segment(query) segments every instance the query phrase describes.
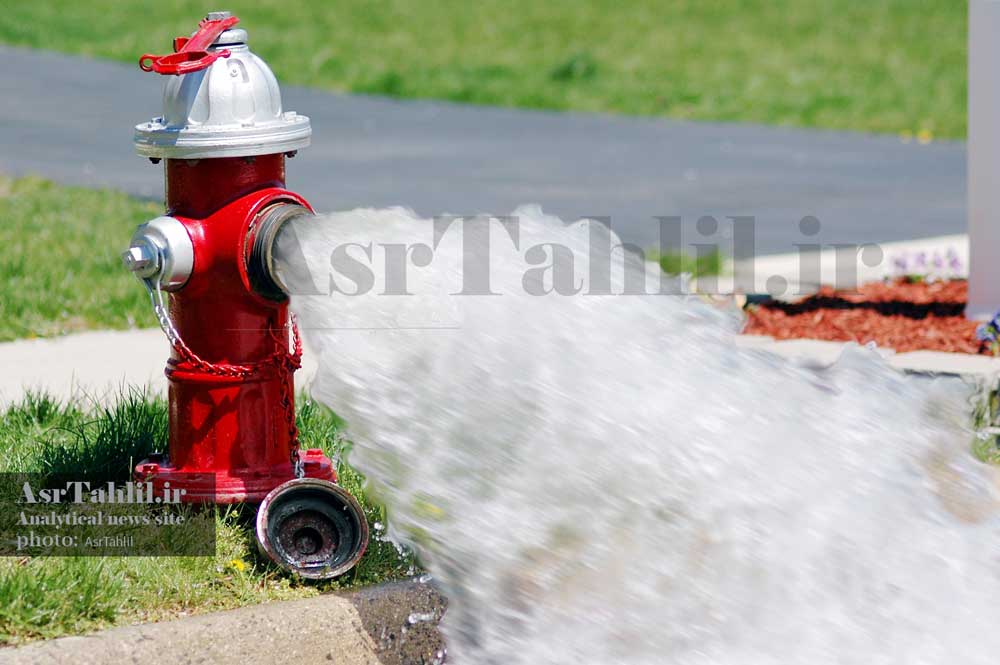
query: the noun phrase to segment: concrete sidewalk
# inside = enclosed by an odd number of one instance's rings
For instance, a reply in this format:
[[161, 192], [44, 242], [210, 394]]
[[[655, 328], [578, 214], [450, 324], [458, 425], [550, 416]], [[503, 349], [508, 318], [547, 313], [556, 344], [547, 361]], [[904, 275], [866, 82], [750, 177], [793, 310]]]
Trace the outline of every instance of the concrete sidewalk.
[[[403, 205], [425, 216], [439, 214], [508, 213], [522, 203], [539, 203], [549, 212], [570, 220], [583, 216], [607, 216], [624, 240], [645, 248], [657, 245], [659, 216], [683, 216], [685, 244], [705, 242], [728, 246], [729, 215], [755, 216], [757, 254], [794, 252], [796, 243], [878, 243], [958, 233], [965, 231], [965, 147], [961, 142], [906, 143], [895, 137], [756, 126], [477, 107], [430, 101], [407, 101], [337, 94], [285, 85], [284, 106], [313, 118], [313, 145], [289, 162], [289, 184], [323, 210]], [[142, 73], [135, 65], [1, 46], [0, 89], [0, 174], [36, 173], [66, 183], [115, 188], [154, 199], [162, 198], [162, 169], [133, 154], [133, 125], [160, 114], [161, 77]], [[808, 214], [820, 218], [821, 233], [807, 238], [799, 232], [798, 221]], [[694, 230], [697, 219], [710, 214], [720, 221], [718, 232], [705, 237]], [[132, 230], [123, 227], [123, 242]]]
[[[103, 401], [109, 398], [113, 401], [123, 386], [147, 386], [153, 394], [166, 394], [167, 382], [163, 372], [170, 352], [169, 344], [159, 328], [122, 331], [93, 331], [46, 339], [19, 340], [0, 344], [0, 408], [20, 400], [27, 390], [42, 391], [62, 400], [77, 399]], [[295, 373], [296, 387], [303, 390], [316, 373], [316, 358], [305, 348], [303, 356], [303, 367]]]
[[94, 663], [154, 663], [177, 664], [210, 663], [217, 665], [264, 665], [330, 663], [337, 665], [424, 665], [444, 662], [445, 646], [436, 626], [445, 611], [445, 601], [428, 582], [410, 581], [369, 588], [347, 595], [325, 595], [304, 600], [268, 603], [229, 611], [192, 616], [166, 622], [125, 626], [87, 635], [38, 642], [17, 648], [0, 649], [0, 665], [90, 665]]

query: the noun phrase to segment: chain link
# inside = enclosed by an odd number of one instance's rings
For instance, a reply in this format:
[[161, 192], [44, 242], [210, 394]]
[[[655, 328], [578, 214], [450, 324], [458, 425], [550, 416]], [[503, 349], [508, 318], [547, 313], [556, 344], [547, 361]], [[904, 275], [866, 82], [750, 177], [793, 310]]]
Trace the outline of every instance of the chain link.
[[[290, 376], [301, 367], [302, 345], [300, 334], [294, 314], [290, 315], [293, 351], [289, 354], [287, 332], [284, 339], [278, 338], [275, 330], [271, 329], [271, 334], [279, 345], [271, 358], [258, 364], [248, 365], [209, 362], [203, 359], [191, 350], [183, 340], [170, 318], [158, 279], [144, 279], [144, 284], [149, 292], [154, 313], [161, 328], [173, 348], [183, 360], [198, 370], [212, 375], [240, 378], [247, 378], [259, 372], [263, 367], [271, 365], [288, 370]], [[300, 449], [299, 432], [296, 422], [291, 382], [287, 376], [281, 376], [280, 402], [288, 431], [290, 451], [289, 458], [296, 478], [304, 477], [304, 467], [299, 453]]]
[[214, 375], [245, 378], [251, 376], [259, 369], [254, 366], [222, 363], [212, 363], [203, 359], [192, 351], [183, 340], [170, 319], [168, 312], [158, 280], [146, 279], [145, 283], [150, 293], [154, 313], [161, 328], [171, 344], [181, 358], [199, 370]]
[[[281, 387], [281, 403], [286, 419], [290, 444], [290, 460], [296, 478], [302, 478], [305, 474], [303, 462], [299, 454], [300, 446], [299, 431], [297, 426], [292, 393], [291, 380], [282, 376]], [[301, 339], [295, 315], [291, 313], [289, 323], [291, 328], [293, 343], [293, 350], [291, 354], [286, 351], [281, 356], [290, 378], [301, 366], [302, 348]], [[285, 338], [277, 340], [286, 350], [288, 345], [287, 332]]]

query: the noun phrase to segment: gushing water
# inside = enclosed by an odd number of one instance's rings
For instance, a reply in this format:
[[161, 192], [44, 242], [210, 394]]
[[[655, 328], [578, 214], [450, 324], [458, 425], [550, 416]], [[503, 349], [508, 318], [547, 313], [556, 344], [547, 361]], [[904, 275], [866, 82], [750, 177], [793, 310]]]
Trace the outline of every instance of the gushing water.
[[[547, 265], [567, 247], [575, 273], [569, 287], [610, 281], [615, 293], [636, 277], [655, 279], [653, 271], [594, 249], [595, 228], [585, 221], [567, 226], [533, 208], [519, 209], [519, 250], [499, 223], [492, 226], [490, 295], [454, 295], [487, 255], [461, 243], [472, 222], [455, 222], [434, 246], [432, 223], [402, 210], [359, 210], [296, 224], [279, 238], [278, 269], [295, 293], [292, 305], [321, 368], [312, 393], [347, 419], [356, 448], [351, 456], [391, 505], [391, 534], [414, 544], [451, 601], [443, 624], [455, 663], [655, 664], [676, 663], [994, 663], [1000, 653], [1000, 524], [995, 473], [970, 455], [968, 389], [960, 383], [918, 380], [888, 370], [873, 351], [855, 347], [829, 370], [816, 371], [733, 346], [740, 317], [690, 296], [530, 295], [554, 283]], [[331, 256], [372, 268], [370, 285], [361, 270], [332, 270]], [[406, 295], [399, 295], [399, 256], [406, 258]], [[429, 248], [386, 249], [423, 243]]]

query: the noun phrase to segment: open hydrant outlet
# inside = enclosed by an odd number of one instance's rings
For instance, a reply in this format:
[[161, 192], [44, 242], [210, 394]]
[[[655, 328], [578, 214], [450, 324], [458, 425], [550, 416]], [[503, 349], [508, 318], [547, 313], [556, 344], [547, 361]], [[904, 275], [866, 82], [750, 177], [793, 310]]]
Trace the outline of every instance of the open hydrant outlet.
[[368, 525], [362, 509], [356, 499], [336, 483], [314, 478], [298, 478], [284, 483], [270, 492], [259, 506], [256, 522], [256, 539], [261, 552], [284, 569], [309, 579], [330, 579], [346, 572], [353, 567], [366, 551], [369, 537]]

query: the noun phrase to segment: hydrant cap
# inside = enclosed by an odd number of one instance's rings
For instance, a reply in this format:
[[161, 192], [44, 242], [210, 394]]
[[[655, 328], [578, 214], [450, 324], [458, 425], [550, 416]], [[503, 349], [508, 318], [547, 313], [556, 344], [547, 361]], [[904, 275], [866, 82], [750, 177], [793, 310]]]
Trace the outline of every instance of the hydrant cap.
[[[248, 49], [246, 30], [231, 27], [220, 34], [207, 49], [209, 53], [228, 51], [205, 68], [185, 74], [166, 76], [163, 92], [163, 115], [136, 126], [134, 141], [138, 154], [149, 157], [190, 159], [249, 156], [294, 151], [309, 145], [311, 134], [309, 118], [283, 109], [278, 83], [267, 64]], [[213, 12], [206, 20], [218, 20], [225, 12]]]

